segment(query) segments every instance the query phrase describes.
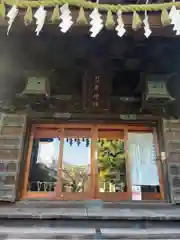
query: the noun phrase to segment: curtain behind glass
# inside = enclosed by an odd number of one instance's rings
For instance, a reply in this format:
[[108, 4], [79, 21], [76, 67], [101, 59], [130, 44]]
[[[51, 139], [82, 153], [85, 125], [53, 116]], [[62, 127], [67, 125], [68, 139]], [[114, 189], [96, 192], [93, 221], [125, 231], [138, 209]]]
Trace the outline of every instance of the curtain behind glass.
[[155, 147], [153, 141], [153, 134], [151, 133], [128, 133], [128, 151], [131, 163], [132, 168], [131, 169], [131, 177], [132, 185], [138, 185], [143, 186], [141, 185], [155, 186], [159, 185], [159, 179], [157, 167], [156, 162], [156, 158]]

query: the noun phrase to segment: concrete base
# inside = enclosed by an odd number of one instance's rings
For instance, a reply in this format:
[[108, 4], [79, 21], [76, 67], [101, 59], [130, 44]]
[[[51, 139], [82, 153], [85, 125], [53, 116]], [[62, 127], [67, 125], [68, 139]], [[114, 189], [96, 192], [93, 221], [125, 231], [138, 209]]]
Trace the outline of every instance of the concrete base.
[[55, 228], [49, 227], [43, 228], [33, 227], [28, 227], [30, 228], [24, 227], [0, 227], [0, 235], [1, 239], [180, 239], [180, 229], [178, 228], [157, 229], [157, 228], [139, 229], [135, 229], [119, 228], [121, 229], [113, 228], [85, 228], [81, 227], [77, 228], [70, 227], [62, 228], [64, 227]]
[[113, 220], [180, 220], [180, 206], [167, 204], [158, 208], [156, 204], [155, 207], [149, 206], [147, 205], [142, 208], [136, 204], [136, 208], [130, 205], [126, 206], [121, 205], [119, 208], [106, 208], [97, 206], [85, 207], [78, 208], [78, 207], [73, 208], [65, 207], [58, 207], [56, 206], [52, 207], [45, 206], [41, 203], [39, 208], [39, 206], [31, 206], [28, 204], [24, 206], [24, 202], [23, 205], [18, 205], [10, 207], [11, 206], [6, 206], [0, 207], [0, 219], [81, 219], [88, 220], [92, 219]]
[[10, 206], [4, 206], [0, 207], [0, 239], [81, 239], [180, 239], [180, 207], [177, 205], [173, 205], [165, 203], [151, 203], [147, 204], [141, 203], [130, 204], [126, 203], [117, 203], [115, 208], [112, 204], [100, 205], [89, 204], [79, 205], [68, 207], [67, 202], [65, 204], [57, 202], [29, 202], [23, 201]]

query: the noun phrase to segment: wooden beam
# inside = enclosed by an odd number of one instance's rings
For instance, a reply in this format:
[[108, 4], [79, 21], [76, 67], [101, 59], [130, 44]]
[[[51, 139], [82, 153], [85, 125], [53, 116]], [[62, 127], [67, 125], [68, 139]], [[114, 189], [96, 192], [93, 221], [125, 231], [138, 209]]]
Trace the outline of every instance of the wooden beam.
[[[72, 113], [70, 119], [68, 116], [69, 113], [66, 113], [68, 118], [60, 117], [55, 118], [55, 116], [59, 116], [59, 113], [53, 113], [45, 112], [29, 111], [28, 113], [28, 117], [33, 120], [37, 120], [42, 119], [46, 120], [52, 118], [54, 118], [54, 121], [73, 122], [73, 121], [80, 122], [82, 121], [87, 122], [99, 121], [120, 122], [133, 122], [137, 120], [140, 121], [148, 121], [152, 123], [152, 124], [158, 120], [159, 120], [161, 116], [154, 116], [150, 114], [138, 114], [134, 116], [136, 116], [136, 120], [130, 120], [124, 119], [124, 117], [121, 118], [121, 115], [116, 113], [100, 114], [102, 113]], [[128, 114], [124, 114], [127, 115], [128, 118]]]

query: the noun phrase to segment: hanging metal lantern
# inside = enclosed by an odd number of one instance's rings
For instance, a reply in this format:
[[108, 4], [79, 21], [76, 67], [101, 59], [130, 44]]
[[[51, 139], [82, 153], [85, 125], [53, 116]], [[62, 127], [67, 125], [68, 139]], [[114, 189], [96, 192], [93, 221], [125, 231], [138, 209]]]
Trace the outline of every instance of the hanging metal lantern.
[[74, 145], [73, 144], [73, 139], [71, 137], [69, 141], [70, 146]]
[[[152, 77], [148, 76], [148, 80], [146, 80], [145, 86], [145, 90], [143, 94], [142, 101], [142, 108], [144, 109], [159, 108], [163, 108], [168, 104], [175, 100], [173, 97], [171, 97], [167, 89], [167, 82], [166, 84], [167, 75], [165, 79], [166, 80], [159, 80], [159, 75], [152, 75], [150, 76]], [[161, 77], [162, 79], [162, 76]]]
[[90, 144], [88, 137], [86, 140], [86, 147], [89, 147], [89, 142]]
[[77, 142], [77, 146], [80, 146], [81, 141], [78, 137]]
[[29, 77], [26, 84], [24, 91], [23, 90], [22, 95], [45, 95], [43, 96], [49, 97], [50, 95], [50, 88], [48, 79], [45, 77]]

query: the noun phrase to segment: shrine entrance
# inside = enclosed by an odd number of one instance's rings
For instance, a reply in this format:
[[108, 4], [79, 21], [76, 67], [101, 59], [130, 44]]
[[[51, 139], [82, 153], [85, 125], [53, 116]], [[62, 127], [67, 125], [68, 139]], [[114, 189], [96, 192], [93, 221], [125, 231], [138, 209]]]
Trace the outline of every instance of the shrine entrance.
[[26, 172], [23, 191], [22, 198], [56, 198], [60, 200], [77, 200], [100, 199], [107, 201], [133, 200], [133, 188], [138, 186], [141, 190], [141, 200], [158, 200], [163, 199], [163, 185], [160, 166], [156, 159], [157, 151], [156, 136], [152, 127], [130, 125], [88, 124], [44, 124], [40, 125], [33, 125], [29, 142], [29, 147], [26, 164]]

